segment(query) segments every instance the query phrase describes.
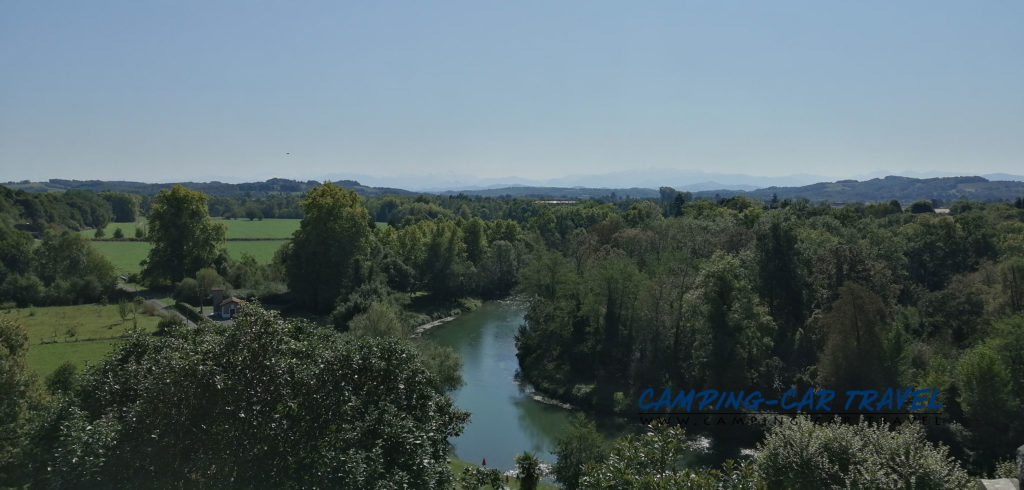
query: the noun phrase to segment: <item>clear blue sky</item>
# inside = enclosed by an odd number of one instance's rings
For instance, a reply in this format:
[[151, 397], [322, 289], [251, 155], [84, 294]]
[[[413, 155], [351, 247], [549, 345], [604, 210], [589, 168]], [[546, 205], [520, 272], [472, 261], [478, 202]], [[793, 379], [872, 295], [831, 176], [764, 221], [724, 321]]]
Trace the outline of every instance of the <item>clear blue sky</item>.
[[684, 169], [768, 175], [808, 173], [843, 177], [877, 169], [966, 173], [1024, 172], [1024, 1], [771, 1], [631, 2], [565, 1], [271, 2], [249, 1], [6, 1], [0, 2], [0, 181], [59, 177], [165, 181], [224, 177], [238, 181], [269, 177], [316, 178], [329, 174], [401, 175], [434, 173], [541, 178], [645, 168]]

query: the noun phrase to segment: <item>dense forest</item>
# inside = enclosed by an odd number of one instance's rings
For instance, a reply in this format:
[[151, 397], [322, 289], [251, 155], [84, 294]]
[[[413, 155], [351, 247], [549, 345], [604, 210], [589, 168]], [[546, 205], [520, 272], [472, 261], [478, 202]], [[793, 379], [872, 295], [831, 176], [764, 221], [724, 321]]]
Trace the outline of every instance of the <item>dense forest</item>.
[[522, 273], [522, 291], [531, 297], [528, 321], [517, 338], [523, 376], [548, 394], [597, 410], [630, 413], [643, 388], [758, 390], [776, 397], [791, 387], [843, 390], [913, 386], [940, 389], [942, 405], [956, 423], [936, 429], [930, 436], [946, 442], [978, 469], [988, 469], [1024, 440], [1021, 420], [1024, 389], [1024, 226], [1022, 210], [1005, 204], [955, 203], [949, 215], [904, 212], [897, 202], [837, 207], [784, 201], [774, 208], [739, 197], [716, 202], [685, 202], [674, 217], [663, 217], [674, 201], [636, 203], [623, 212], [608, 204], [554, 209], [553, 227]]
[[[230, 468], [239, 479], [297, 485], [446, 487], [451, 476], [438, 470], [445, 442], [465, 420], [444, 394], [461, 383], [457, 355], [426, 342], [409, 340], [411, 327], [482, 300], [521, 295], [530, 307], [516, 340], [522, 378], [544, 394], [594, 412], [632, 414], [644, 388], [758, 390], [776, 397], [789, 388], [876, 389], [910, 386], [938, 389], [949, 424], [901, 432], [901, 445], [924, 445], [932, 474], [950, 471], [949, 482], [966, 477], [944, 450], [975, 474], [989, 474], [1024, 438], [1024, 202], [955, 201], [940, 215], [927, 200], [904, 207], [897, 199], [837, 206], [800, 199], [702, 198], [665, 187], [653, 199], [586, 200], [574, 203], [457, 195], [361, 195], [330, 182], [292, 193], [211, 197], [180, 185], [149, 195], [71, 190], [41, 194], [0, 188], [0, 302], [13, 306], [107, 301], [117, 296], [113, 267], [75, 231], [145, 217], [151, 249], [135, 282], [172, 291], [177, 299], [202, 303], [210, 285], [220, 285], [255, 304], [239, 320], [240, 328], [188, 329], [168, 323], [157, 336], [135, 335], [95, 368], [38, 385], [17, 366], [25, 347], [16, 324], [3, 324], [5, 399], [1, 423], [14, 434], [0, 453], [0, 476], [18, 484], [111, 486], [186, 481], [208, 486], [235, 486], [219, 469]], [[808, 425], [768, 432], [756, 462], [720, 472], [671, 473], [671, 478], [706, 479], [707, 488], [760, 488], [783, 480], [793, 437], [880, 444], [882, 428]], [[675, 438], [672, 428], [660, 428], [584, 455], [566, 438], [560, 482], [570, 488], [621, 488], [634, 475], [619, 465]], [[244, 219], [302, 217], [301, 225], [268, 265], [226, 253], [224, 225], [210, 216]], [[383, 433], [382, 418], [360, 418], [384, 406], [410, 413], [400, 431]], [[394, 378], [415, 393], [415, 407], [373, 390]], [[225, 436], [247, 441], [252, 452], [234, 459], [220, 442]], [[237, 418], [251, 417], [254, 424], [284, 424], [270, 434], [239, 426]], [[337, 365], [302, 365], [301, 360], [335, 358]], [[216, 437], [182, 429], [208, 423]], [[663, 467], [678, 469], [679, 459], [661, 452]], [[287, 321], [257, 305], [261, 301], [293, 319]], [[344, 454], [352, 464], [340, 466], [326, 454]], [[585, 423], [579, 424], [578, 440], [593, 436]], [[425, 451], [429, 459], [409, 459], [409, 453]], [[170, 406], [185, 398], [195, 405]], [[365, 372], [381, 378], [351, 378]]]

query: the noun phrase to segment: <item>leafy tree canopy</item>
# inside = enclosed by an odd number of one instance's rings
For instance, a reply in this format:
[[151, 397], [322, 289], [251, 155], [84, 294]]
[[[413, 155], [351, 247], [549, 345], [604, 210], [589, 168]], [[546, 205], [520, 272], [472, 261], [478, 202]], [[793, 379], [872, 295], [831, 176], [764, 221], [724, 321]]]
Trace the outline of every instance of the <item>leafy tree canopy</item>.
[[45, 464], [50, 484], [60, 487], [183, 487], [243, 488], [258, 487], [397, 488], [442, 488], [450, 486], [453, 480], [447, 464], [448, 438], [457, 436], [469, 415], [455, 408], [452, 401], [436, 389], [434, 381], [409, 345], [393, 339], [344, 337], [303, 323], [284, 320], [252, 303], [237, 315], [233, 326], [209, 326], [199, 329], [173, 328], [163, 338], [136, 334], [124, 342], [107, 360], [85, 374], [78, 397], [49, 421], [59, 434]]
[[160, 191], [155, 198], [148, 219], [148, 239], [154, 244], [143, 264], [142, 275], [149, 280], [157, 282], [177, 282], [203, 268], [213, 265], [225, 239], [226, 227], [221, 223], [215, 223], [210, 219], [207, 208], [207, 197], [203, 194], [176, 184], [172, 189]]

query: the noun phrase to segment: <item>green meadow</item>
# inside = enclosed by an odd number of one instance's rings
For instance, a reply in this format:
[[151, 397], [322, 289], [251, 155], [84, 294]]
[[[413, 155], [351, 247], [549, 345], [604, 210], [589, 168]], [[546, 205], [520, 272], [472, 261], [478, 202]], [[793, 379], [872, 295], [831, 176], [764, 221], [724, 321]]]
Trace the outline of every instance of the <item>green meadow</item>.
[[248, 219], [234, 219], [228, 220], [214, 219], [214, 221], [223, 223], [227, 225], [227, 239], [285, 239], [290, 238], [295, 231], [299, 229], [301, 219], [269, 219], [248, 221]]
[[140, 262], [145, 259], [151, 246], [148, 242], [126, 241], [108, 241], [98, 240], [92, 242], [92, 246], [109, 260], [110, 260], [119, 274], [133, 273], [137, 273], [141, 271], [141, 267]]
[[[248, 253], [261, 263], [267, 264], [271, 262], [275, 253], [299, 227], [301, 219], [274, 219], [254, 220], [240, 219], [224, 220], [215, 218], [214, 221], [224, 223], [227, 227], [227, 239], [226, 248], [233, 258], [239, 259], [243, 253]], [[147, 255], [151, 244], [143, 241], [115, 241], [109, 239], [117, 228], [121, 228], [126, 238], [133, 238], [137, 226], [144, 226], [144, 221], [136, 223], [110, 223], [105, 227], [106, 239], [93, 239], [93, 246], [112, 262], [119, 274], [136, 273], [141, 271], [140, 263]], [[96, 230], [91, 229], [79, 232], [82, 236], [92, 239]]]
[[[111, 261], [120, 274], [141, 272], [140, 262], [145, 259], [151, 246], [149, 242], [127, 241], [113, 241], [97, 240], [92, 243], [93, 247]], [[250, 254], [260, 263], [267, 264], [271, 262], [275, 253], [287, 240], [260, 240], [228, 241], [225, 246], [232, 258], [236, 259], [240, 258], [243, 252]]]
[[[117, 338], [124, 336], [133, 323], [131, 317], [123, 324], [118, 312], [118, 305], [89, 304], [89, 305], [36, 307], [3, 310], [0, 315], [24, 325], [29, 337], [29, 348], [27, 359], [28, 365], [41, 376], [46, 376], [65, 361], [72, 361], [80, 366], [89, 361], [95, 362], [106, 355]], [[154, 332], [161, 317], [145, 315], [140, 310], [137, 314], [138, 327], [145, 331]]]
[[[218, 218], [212, 218], [216, 222], [224, 223], [227, 228], [227, 240], [242, 239], [288, 239], [300, 226], [301, 219], [268, 219], [260, 220], [236, 219], [226, 220]], [[116, 229], [121, 228], [125, 238], [134, 238], [136, 227], [145, 227], [145, 221], [141, 220], [135, 223], [110, 223], [104, 228], [105, 236], [102, 240], [111, 239]], [[95, 229], [88, 229], [78, 232], [84, 237], [92, 239], [95, 234]]]

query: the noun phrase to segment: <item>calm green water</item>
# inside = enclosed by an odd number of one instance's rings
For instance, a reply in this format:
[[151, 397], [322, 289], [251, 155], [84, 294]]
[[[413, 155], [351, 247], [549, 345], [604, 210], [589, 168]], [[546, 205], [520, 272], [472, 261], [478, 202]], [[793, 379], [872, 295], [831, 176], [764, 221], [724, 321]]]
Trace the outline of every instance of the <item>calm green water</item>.
[[514, 378], [518, 365], [514, 340], [515, 334], [525, 315], [525, 305], [508, 302], [489, 302], [476, 311], [466, 314], [447, 324], [435, 328], [428, 335], [434, 341], [451, 347], [461, 354], [463, 363], [462, 375], [466, 384], [451, 395], [459, 408], [471, 412], [471, 419], [461, 436], [452, 440], [457, 458], [479, 464], [485, 459], [488, 467], [505, 470], [514, 468], [514, 456], [524, 451], [531, 451], [547, 462], [554, 462], [556, 458], [551, 453], [554, 447], [554, 440], [569, 424], [573, 413], [568, 410], [537, 402], [524, 392]]
[[[451, 440], [457, 458], [479, 464], [485, 459], [488, 467], [506, 470], [514, 468], [514, 455], [528, 450], [551, 464], [557, 459], [552, 453], [555, 440], [571, 422], [573, 411], [535, 401], [514, 378], [518, 367], [514, 338], [526, 311], [526, 304], [511, 302], [488, 302], [476, 311], [468, 313], [449, 323], [435, 328], [427, 334], [433, 341], [453, 348], [462, 355], [464, 386], [452, 394], [457, 406], [472, 413], [462, 435]], [[692, 454], [691, 462], [696, 465], [718, 464], [726, 458], [736, 458], [744, 445], [719, 441], [711, 450]], [[601, 416], [596, 420], [600, 430], [610, 440], [630, 431], [627, 421]]]

